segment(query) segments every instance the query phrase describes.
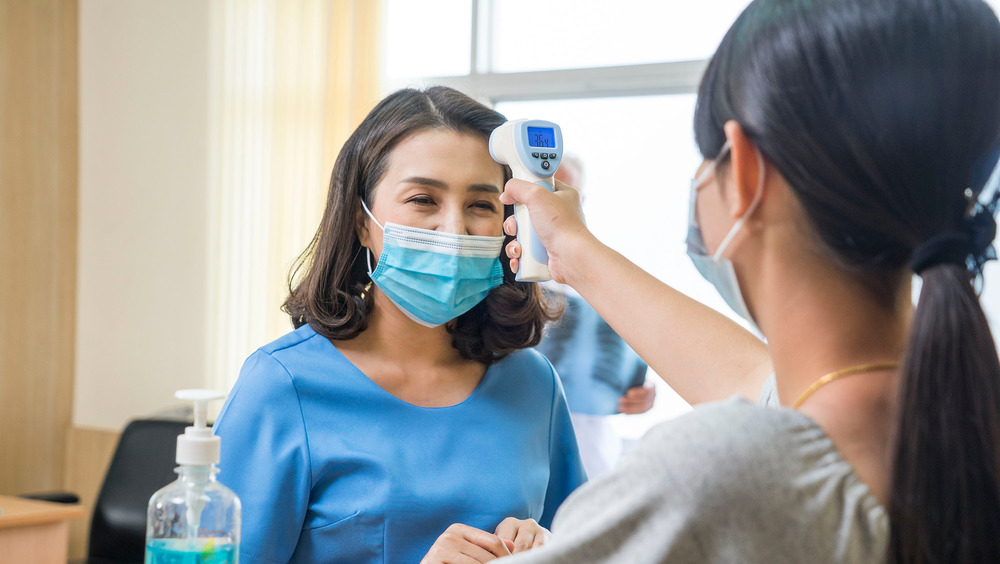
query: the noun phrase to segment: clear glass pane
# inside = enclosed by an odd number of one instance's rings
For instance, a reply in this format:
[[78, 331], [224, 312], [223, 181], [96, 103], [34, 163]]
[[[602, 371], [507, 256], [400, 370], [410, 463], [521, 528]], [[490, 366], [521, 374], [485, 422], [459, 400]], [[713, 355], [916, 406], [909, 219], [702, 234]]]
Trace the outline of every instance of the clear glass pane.
[[472, 21], [470, 0], [384, 0], [384, 77], [394, 80], [416, 77], [468, 75], [470, 71]]
[[[661, 280], [746, 326], [725, 303], [713, 287], [702, 278], [687, 257], [684, 242], [687, 231], [690, 179], [702, 160], [693, 141], [692, 125], [695, 95], [681, 95], [570, 100], [506, 102], [497, 105], [498, 110], [509, 118], [547, 119], [558, 123], [562, 130], [567, 154], [575, 155], [583, 162], [584, 178], [581, 189], [588, 226], [600, 239]], [[659, 388], [656, 404], [650, 413], [639, 416], [616, 416], [615, 426], [624, 436], [636, 438], [652, 424], [685, 411], [687, 405], [664, 385]]]
[[584, 209], [590, 229], [603, 241], [658, 278], [737, 319], [709, 284], [702, 279], [687, 257], [683, 243], [687, 230], [690, 179], [702, 160], [693, 141], [692, 124], [695, 95], [682, 95], [541, 101], [503, 102], [496, 109], [511, 119], [526, 118], [552, 120], [561, 126], [567, 154], [575, 155], [584, 163], [584, 186], [578, 186], [584, 196]]
[[652, 0], [574, 0], [570, 2], [539, 2], [535, 0], [495, 0], [492, 4], [492, 59], [494, 72], [513, 72], [703, 59], [710, 57], [728, 28], [747, 4], [748, 0], [703, 0], [695, 2]]

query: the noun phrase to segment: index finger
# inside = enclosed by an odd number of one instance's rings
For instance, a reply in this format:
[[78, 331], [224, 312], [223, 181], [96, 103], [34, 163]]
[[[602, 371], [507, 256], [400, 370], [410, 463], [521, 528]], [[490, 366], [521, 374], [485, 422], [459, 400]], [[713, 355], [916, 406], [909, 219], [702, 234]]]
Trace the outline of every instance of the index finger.
[[517, 533], [520, 522], [515, 518], [511, 517], [507, 517], [498, 525], [495, 531], [495, 534], [503, 539], [511, 540], [513, 541]]
[[502, 539], [498, 536], [470, 526], [461, 524], [455, 524], [448, 528], [458, 534], [467, 541], [488, 551], [493, 555], [497, 557], [511, 555]]
[[554, 191], [558, 192], [563, 190], [570, 189], [576, 191], [576, 188], [573, 187], [557, 179], [554, 179]]

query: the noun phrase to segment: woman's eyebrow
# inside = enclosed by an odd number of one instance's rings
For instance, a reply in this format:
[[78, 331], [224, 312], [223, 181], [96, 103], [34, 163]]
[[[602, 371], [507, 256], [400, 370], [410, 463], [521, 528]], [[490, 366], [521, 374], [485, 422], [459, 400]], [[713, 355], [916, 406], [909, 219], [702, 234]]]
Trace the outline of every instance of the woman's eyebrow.
[[497, 186], [489, 184], [473, 184], [468, 187], [467, 191], [472, 192], [485, 192], [498, 194], [501, 192]]
[[[442, 181], [424, 177], [414, 176], [403, 179], [400, 183], [407, 183], [427, 186], [444, 190], [448, 190], [448, 185]], [[489, 184], [473, 184], [468, 187], [467, 191], [474, 192], [486, 192], [499, 194], [500, 190], [497, 186]]]

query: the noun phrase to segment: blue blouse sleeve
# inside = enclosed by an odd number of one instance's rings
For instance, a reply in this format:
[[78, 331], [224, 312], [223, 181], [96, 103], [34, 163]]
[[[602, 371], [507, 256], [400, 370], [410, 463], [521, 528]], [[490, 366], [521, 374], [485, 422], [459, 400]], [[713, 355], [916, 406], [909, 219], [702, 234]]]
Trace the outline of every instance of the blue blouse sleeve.
[[560, 379], [556, 374], [554, 368], [549, 364], [554, 384], [553, 390], [549, 440], [550, 476], [544, 504], [543, 516], [538, 523], [549, 529], [557, 509], [573, 491], [587, 480], [572, 422]]
[[294, 384], [286, 369], [268, 353], [259, 350], [249, 357], [214, 426], [215, 432], [221, 439], [221, 457], [219, 481], [235, 491], [242, 504], [241, 561], [250, 564], [286, 564], [292, 556], [301, 533], [307, 510], [311, 486], [310, 461], [305, 427]]

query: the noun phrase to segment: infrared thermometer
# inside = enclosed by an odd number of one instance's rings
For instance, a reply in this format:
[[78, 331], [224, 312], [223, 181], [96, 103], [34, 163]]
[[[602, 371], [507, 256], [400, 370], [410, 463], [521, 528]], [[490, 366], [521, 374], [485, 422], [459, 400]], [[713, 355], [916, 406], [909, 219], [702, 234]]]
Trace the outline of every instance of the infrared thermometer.
[[[493, 160], [510, 167], [514, 178], [530, 181], [554, 192], [553, 176], [560, 163], [564, 152], [561, 130], [557, 124], [543, 120], [520, 119], [507, 122], [495, 129], [490, 136], [489, 149]], [[517, 239], [522, 249], [516, 281], [543, 281], [551, 279], [548, 267], [548, 254], [531, 225], [530, 217], [526, 205], [517, 203], [514, 214], [517, 225]]]

